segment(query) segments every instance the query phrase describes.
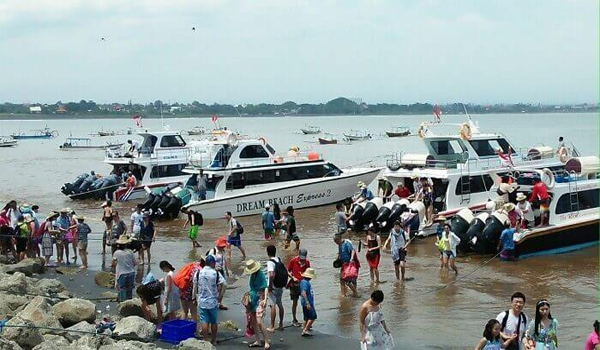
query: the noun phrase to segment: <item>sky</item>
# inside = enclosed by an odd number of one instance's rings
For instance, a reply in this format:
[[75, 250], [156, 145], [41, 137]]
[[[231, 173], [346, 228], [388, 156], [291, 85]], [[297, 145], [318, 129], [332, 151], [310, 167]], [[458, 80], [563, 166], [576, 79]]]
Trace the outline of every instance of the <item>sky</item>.
[[292, 1], [284, 0], [102, 0], [0, 0], [0, 102], [22, 103], [91, 100], [101, 103], [134, 101], [144, 103], [160, 99], [164, 101], [215, 103], [282, 103], [289, 100], [301, 103], [321, 103], [338, 97], [359, 98], [368, 103], [462, 102], [479, 103], [599, 103], [599, 0], [405, 0], [401, 1], [317, 0]]

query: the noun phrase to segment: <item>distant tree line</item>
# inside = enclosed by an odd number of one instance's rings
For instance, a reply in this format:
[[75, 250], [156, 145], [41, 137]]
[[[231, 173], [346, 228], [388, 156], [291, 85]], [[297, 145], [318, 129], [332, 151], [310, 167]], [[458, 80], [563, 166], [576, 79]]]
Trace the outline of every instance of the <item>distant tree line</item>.
[[[91, 100], [82, 100], [78, 102], [64, 102], [58, 101], [53, 104], [18, 104], [6, 102], [0, 105], [0, 114], [38, 114], [54, 115], [52, 114], [101, 116], [108, 115], [129, 115], [139, 114], [145, 116], [167, 115], [190, 116], [209, 116], [213, 115], [230, 116], [292, 115], [419, 115], [432, 113], [434, 105], [430, 103], [396, 104], [388, 103], [368, 104], [361, 101], [340, 97], [326, 103], [312, 104], [300, 104], [290, 101], [280, 104], [246, 104], [240, 105], [218, 104], [207, 104], [196, 101], [187, 104], [177, 103], [168, 103], [158, 100], [146, 104], [134, 103], [118, 103], [98, 104]], [[485, 105], [454, 103], [440, 106], [443, 114], [457, 114], [464, 113], [465, 106], [469, 113], [476, 114], [509, 113], [545, 113], [568, 112], [598, 112], [598, 105], [592, 104], [565, 105], [519, 104], [501, 104]]]

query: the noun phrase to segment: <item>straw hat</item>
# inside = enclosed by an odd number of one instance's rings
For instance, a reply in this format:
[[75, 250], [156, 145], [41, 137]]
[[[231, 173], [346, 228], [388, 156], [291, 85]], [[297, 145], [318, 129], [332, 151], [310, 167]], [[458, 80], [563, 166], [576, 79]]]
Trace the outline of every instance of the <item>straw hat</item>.
[[248, 259], [250, 260], [245, 261], [245, 265], [244, 272], [242, 273], [249, 275], [253, 274], [259, 270], [260, 270], [260, 263], [252, 259]]
[[503, 207], [505, 211], [510, 212], [514, 210], [515, 208], [515, 204], [513, 203], [506, 203]]
[[527, 199], [527, 197], [523, 194], [525, 193], [520, 192], [518, 194], [517, 192], [516, 200], [518, 201], [522, 201]]
[[69, 212], [69, 208], [62, 208], [61, 210], [60, 208], [60, 213], [67, 213]]
[[443, 222], [447, 221], [447, 219], [444, 215], [441, 215], [437, 216], [434, 220], [434, 222], [442, 221]]
[[301, 274], [301, 276], [307, 278], [314, 279], [315, 275], [315, 270], [312, 268], [307, 268], [305, 272]]
[[75, 215], [73, 218], [80, 221], [85, 221], [86, 218], [82, 215]]
[[225, 248], [227, 246], [227, 242], [226, 238], [222, 236], [223, 237], [219, 237], [215, 242], [216, 246], [219, 248]]
[[131, 238], [127, 235], [121, 235], [117, 241], [116, 240], [116, 244], [124, 245], [128, 244], [132, 242]]
[[46, 220], [49, 220], [58, 216], [59, 216], [59, 213], [55, 211], [51, 212], [46, 218]]

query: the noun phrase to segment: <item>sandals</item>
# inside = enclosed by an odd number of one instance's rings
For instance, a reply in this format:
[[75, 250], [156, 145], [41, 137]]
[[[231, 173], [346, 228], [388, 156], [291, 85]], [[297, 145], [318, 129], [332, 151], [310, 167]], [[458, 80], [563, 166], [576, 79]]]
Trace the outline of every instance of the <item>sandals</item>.
[[312, 337], [313, 335], [312, 333], [306, 332], [302, 332], [301, 336], [304, 337]]
[[251, 348], [255, 348], [264, 346], [262, 344], [258, 342], [253, 342], [255, 343], [248, 343], [248, 347]]

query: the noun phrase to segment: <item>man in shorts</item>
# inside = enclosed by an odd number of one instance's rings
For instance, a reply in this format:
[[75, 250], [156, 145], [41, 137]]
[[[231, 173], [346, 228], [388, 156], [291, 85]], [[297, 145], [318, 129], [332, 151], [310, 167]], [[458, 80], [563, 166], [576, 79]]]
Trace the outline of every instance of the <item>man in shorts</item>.
[[301, 325], [299, 321], [297, 320], [296, 313], [298, 302], [300, 295], [300, 282], [303, 278], [302, 275], [310, 266], [310, 262], [307, 258], [307, 249], [300, 249], [298, 256], [292, 258], [288, 264], [287, 268], [290, 279], [288, 283], [288, 287], [290, 291], [290, 297], [292, 301], [292, 314], [293, 318], [292, 325], [296, 327], [300, 327]]
[[227, 220], [228, 235], [227, 240], [227, 248], [228, 258], [231, 259], [231, 246], [234, 246], [238, 248], [242, 254], [242, 260], [246, 260], [246, 256], [245, 251], [242, 245], [240, 233], [238, 230], [238, 225], [237, 220], [233, 218], [231, 212], [227, 211], [225, 215], [225, 219]]
[[294, 241], [296, 246], [295, 249], [299, 251], [300, 243], [300, 239], [296, 231], [296, 223], [294, 215], [293, 216], [294, 211], [293, 207], [289, 206], [283, 213], [286, 219], [286, 240], [284, 248], [288, 249], [292, 240]]
[[225, 278], [214, 269], [216, 262], [213, 255], [208, 255], [205, 260], [205, 265], [203, 269], [198, 271], [193, 278], [193, 295], [197, 298], [199, 321], [201, 325], [201, 331], [204, 339], [208, 341], [208, 330], [209, 324], [211, 329], [211, 343], [216, 346], [216, 342], [218, 327], [218, 300], [219, 290], [225, 287]]
[[283, 288], [279, 288], [274, 285], [276, 263], [282, 263], [281, 259], [276, 256], [276, 247], [273, 245], [268, 245], [266, 249], [268, 258], [267, 265], [268, 291], [269, 289], [268, 298], [268, 304], [270, 308], [271, 320], [271, 327], [266, 329], [270, 332], [274, 332], [275, 328], [276, 306], [279, 310], [279, 325], [278, 330], [283, 330], [284, 309], [283, 307], [282, 300]]
[[262, 228], [263, 226], [265, 240], [272, 240], [274, 237], [274, 228], [275, 222], [274, 215], [270, 210], [270, 209], [269, 205], [267, 205], [264, 212], [262, 213], [261, 218]]
[[91, 232], [91, 229], [88, 224], [84, 223], [85, 219], [83, 216], [77, 216], [77, 222], [78, 220], [77, 229], [77, 242], [79, 253], [81, 257], [82, 261], [81, 269], [88, 269], [87, 252], [88, 240], [88, 236]]
[[400, 280], [400, 271], [401, 273], [401, 277], [404, 282], [405, 278], [405, 264], [407, 252], [406, 248], [409, 242], [407, 242], [405, 232], [402, 228], [402, 223], [399, 221], [395, 221], [393, 229], [391, 230], [388, 238], [384, 244], [384, 250], [388, 245], [388, 243], [391, 243], [391, 252], [392, 258], [394, 265], [396, 278]]

